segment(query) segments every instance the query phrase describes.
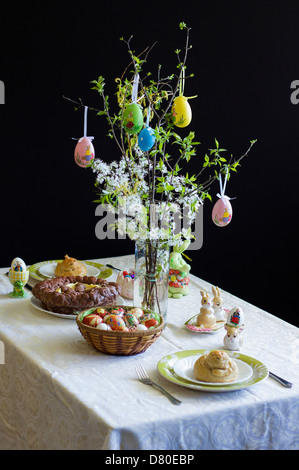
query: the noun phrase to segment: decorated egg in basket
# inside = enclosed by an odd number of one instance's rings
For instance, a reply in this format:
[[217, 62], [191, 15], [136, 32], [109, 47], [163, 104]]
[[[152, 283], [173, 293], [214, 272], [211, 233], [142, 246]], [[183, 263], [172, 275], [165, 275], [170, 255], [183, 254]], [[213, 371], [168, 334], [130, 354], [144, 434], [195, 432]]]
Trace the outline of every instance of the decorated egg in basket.
[[212, 215], [212, 219], [214, 223], [218, 226], [223, 227], [229, 224], [232, 218], [233, 211], [232, 208], [231, 204], [228, 197], [226, 196], [222, 196], [215, 204], [213, 208]]
[[143, 120], [143, 114], [142, 109], [140, 105], [136, 103], [132, 103], [128, 105], [124, 111], [123, 116], [123, 124], [124, 130], [130, 134], [138, 134], [141, 130], [143, 126], [144, 121]]

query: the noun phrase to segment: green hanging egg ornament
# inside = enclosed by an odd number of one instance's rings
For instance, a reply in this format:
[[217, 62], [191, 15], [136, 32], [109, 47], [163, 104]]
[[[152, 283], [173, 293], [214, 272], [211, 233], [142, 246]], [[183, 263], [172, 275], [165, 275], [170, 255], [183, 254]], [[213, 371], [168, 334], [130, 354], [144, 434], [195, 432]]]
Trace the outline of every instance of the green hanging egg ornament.
[[123, 126], [126, 132], [130, 134], [138, 134], [141, 130], [143, 126], [143, 116], [142, 109], [140, 105], [136, 103], [130, 103], [126, 108], [123, 114]]
[[144, 122], [142, 108], [137, 102], [138, 85], [139, 79], [139, 74], [135, 75], [132, 90], [132, 103], [127, 106], [123, 113], [123, 126], [124, 130], [130, 134], [138, 134], [141, 130], [143, 126]]

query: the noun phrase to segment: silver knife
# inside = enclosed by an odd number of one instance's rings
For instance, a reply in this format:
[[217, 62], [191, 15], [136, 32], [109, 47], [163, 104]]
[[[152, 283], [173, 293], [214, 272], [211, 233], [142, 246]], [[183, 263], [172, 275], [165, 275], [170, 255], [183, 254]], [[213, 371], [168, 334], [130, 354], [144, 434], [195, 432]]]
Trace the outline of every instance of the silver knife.
[[269, 376], [275, 380], [277, 381], [284, 386], [288, 388], [292, 388], [293, 386], [293, 384], [271, 372], [270, 370], [269, 372]]

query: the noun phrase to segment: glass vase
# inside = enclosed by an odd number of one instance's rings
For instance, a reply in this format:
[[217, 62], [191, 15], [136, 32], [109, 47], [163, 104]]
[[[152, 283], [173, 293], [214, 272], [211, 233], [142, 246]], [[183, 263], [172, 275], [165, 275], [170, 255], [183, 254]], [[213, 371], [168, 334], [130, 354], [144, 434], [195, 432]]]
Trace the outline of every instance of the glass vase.
[[161, 315], [166, 323], [168, 303], [168, 288], [169, 266], [169, 246], [167, 241], [147, 240], [139, 240], [135, 242], [135, 266], [134, 289], [134, 306], [149, 309]]

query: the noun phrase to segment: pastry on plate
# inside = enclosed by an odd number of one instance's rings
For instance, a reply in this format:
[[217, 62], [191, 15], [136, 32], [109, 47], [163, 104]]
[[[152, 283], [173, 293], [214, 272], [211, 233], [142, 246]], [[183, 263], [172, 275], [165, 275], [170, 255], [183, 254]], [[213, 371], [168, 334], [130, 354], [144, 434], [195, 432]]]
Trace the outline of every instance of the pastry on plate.
[[196, 379], [204, 382], [219, 383], [227, 383], [231, 382], [235, 380], [238, 374], [238, 369], [237, 365], [229, 355], [224, 351], [213, 350], [208, 354], [203, 355], [197, 359], [194, 365], [193, 373]]
[[109, 282], [100, 278], [92, 276], [66, 276], [64, 277], [59, 277], [44, 280], [38, 283], [33, 287], [32, 294], [41, 302], [44, 309], [57, 313], [69, 314], [93, 307], [98, 306], [111, 305], [115, 305], [118, 297], [121, 291], [120, 285], [114, 282]]
[[84, 263], [81, 262], [74, 258], [70, 257], [67, 255], [65, 255], [65, 259], [61, 262], [57, 263], [57, 265], [55, 269], [55, 276], [59, 277], [68, 276], [85, 276], [87, 272], [87, 269]]

